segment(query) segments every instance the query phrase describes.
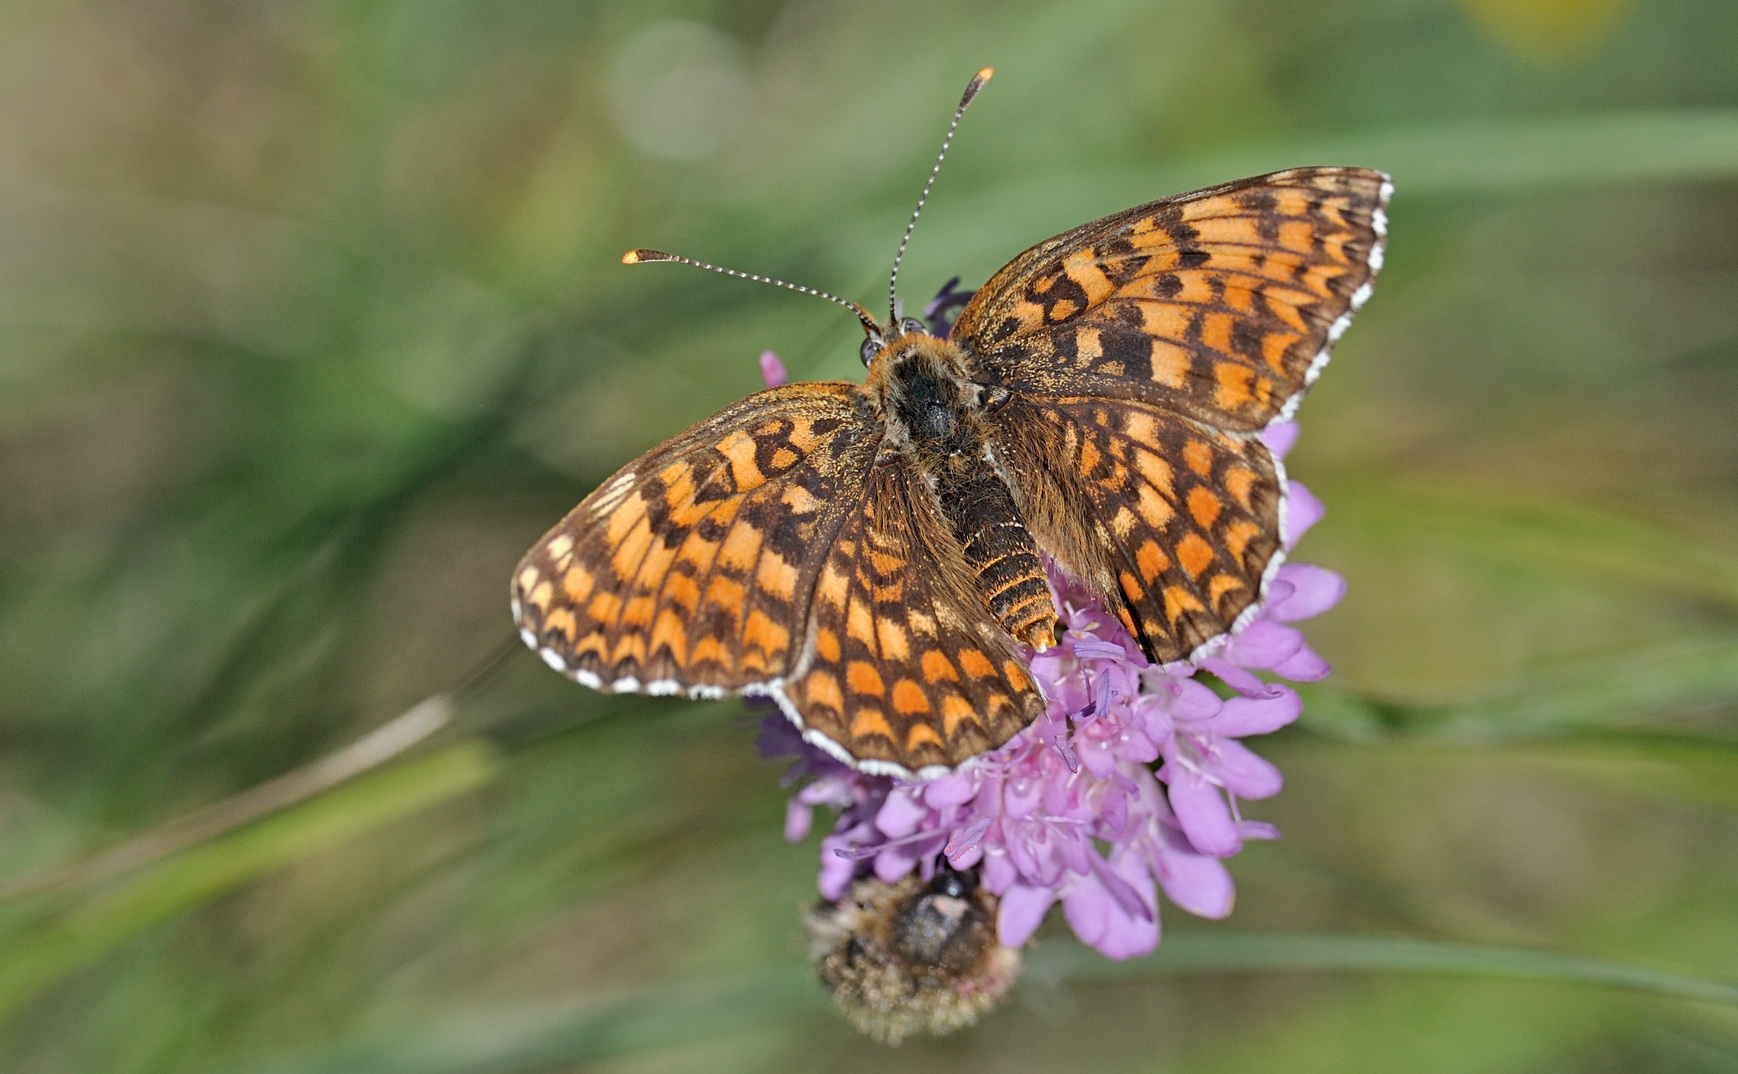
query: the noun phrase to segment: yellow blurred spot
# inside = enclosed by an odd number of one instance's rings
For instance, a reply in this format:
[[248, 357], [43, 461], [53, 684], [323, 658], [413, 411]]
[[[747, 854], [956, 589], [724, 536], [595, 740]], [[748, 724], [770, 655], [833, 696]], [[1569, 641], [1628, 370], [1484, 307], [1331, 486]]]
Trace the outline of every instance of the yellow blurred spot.
[[1630, 4], [1630, 0], [1461, 0], [1461, 4], [1474, 24], [1488, 36], [1514, 53], [1531, 59], [1546, 61], [1561, 60], [1591, 51], [1607, 39]]

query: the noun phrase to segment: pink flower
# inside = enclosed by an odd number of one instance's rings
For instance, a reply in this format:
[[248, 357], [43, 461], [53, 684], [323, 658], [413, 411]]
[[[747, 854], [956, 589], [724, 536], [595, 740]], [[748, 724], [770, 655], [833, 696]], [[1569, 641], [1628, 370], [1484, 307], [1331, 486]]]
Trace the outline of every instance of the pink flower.
[[[842, 897], [854, 878], [870, 872], [889, 884], [915, 871], [927, 879], [943, 858], [956, 870], [977, 869], [987, 890], [999, 897], [998, 939], [1010, 948], [1025, 943], [1057, 902], [1075, 935], [1110, 958], [1127, 958], [1153, 951], [1160, 939], [1157, 891], [1184, 910], [1208, 918], [1225, 918], [1233, 908], [1234, 886], [1223, 860], [1239, 853], [1245, 840], [1277, 838], [1274, 827], [1240, 817], [1239, 801], [1268, 798], [1282, 789], [1282, 774], [1240, 740], [1279, 729], [1297, 719], [1302, 705], [1295, 691], [1256, 672], [1297, 681], [1317, 681], [1330, 671], [1291, 623], [1326, 611], [1344, 595], [1341, 576], [1320, 567], [1287, 563], [1272, 578], [1263, 607], [1245, 627], [1197, 664], [1165, 668], [1149, 665], [1134, 639], [1098, 602], [1053, 571], [1050, 584], [1066, 631], [1058, 646], [1033, 658], [1031, 671], [1051, 701], [1046, 714], [1007, 743], [952, 773], [922, 783], [859, 774], [804, 743], [780, 714], [770, 714], [763, 725], [762, 752], [799, 755], [793, 776], [807, 780], [792, 799], [785, 832], [793, 841], [806, 835], [815, 805], [839, 810], [837, 822], [821, 842], [820, 893], [830, 901]], [[1300, 485], [1291, 482], [1284, 545], [1287, 551], [1322, 514], [1321, 504]], [[1296, 438], [1296, 424], [1282, 423], [1263, 435], [1281, 457]], [[1201, 680], [1204, 671], [1229, 688], [1225, 697]]]

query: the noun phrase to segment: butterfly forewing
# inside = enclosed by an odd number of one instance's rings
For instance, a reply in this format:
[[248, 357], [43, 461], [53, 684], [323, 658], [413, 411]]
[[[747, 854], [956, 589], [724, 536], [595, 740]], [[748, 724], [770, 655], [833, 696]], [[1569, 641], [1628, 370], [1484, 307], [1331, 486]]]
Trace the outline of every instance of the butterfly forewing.
[[592, 687], [660, 693], [720, 694], [777, 680], [791, 669], [802, 652], [811, 591], [834, 535], [858, 510], [883, 429], [855, 384], [805, 382], [755, 394], [638, 458], [583, 501], [523, 558], [514, 576], [514, 609], [523, 637], [552, 667]]
[[1365, 299], [1382, 261], [1389, 180], [1379, 172], [1355, 168], [1308, 168], [1286, 171], [1160, 200], [1080, 227], [1031, 248], [995, 274], [962, 313], [951, 337], [971, 352], [985, 379], [1017, 391], [1137, 399], [1169, 407], [1227, 431], [1254, 431], [1286, 413], [1324, 365], [1329, 349]]
[[1259, 438], [1226, 435], [1182, 415], [1135, 401], [1086, 397], [1016, 397], [1003, 409], [1007, 419], [997, 423], [997, 451], [1008, 463], [1027, 525], [1064, 568], [1101, 595], [1154, 662], [1179, 661], [1233, 628], [1256, 601], [1269, 566], [1277, 563], [1282, 487], [1275, 460]]
[[971, 576], [930, 495], [915, 483], [922, 481], [897, 461], [875, 468], [861, 511], [838, 531], [815, 586], [809, 660], [787, 686], [788, 699], [805, 725], [870, 769], [911, 772], [950, 766], [1005, 742], [1043, 711], [1044, 701], [1026, 671], [1024, 658], [1012, 638], [995, 626], [983, 596], [972, 589]]

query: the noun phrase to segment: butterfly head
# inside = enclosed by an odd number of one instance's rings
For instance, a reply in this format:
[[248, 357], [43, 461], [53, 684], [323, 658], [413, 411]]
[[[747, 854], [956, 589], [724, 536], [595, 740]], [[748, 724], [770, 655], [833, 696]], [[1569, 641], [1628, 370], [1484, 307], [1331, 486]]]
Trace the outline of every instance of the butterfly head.
[[886, 326], [875, 326], [865, 325], [866, 337], [860, 348], [860, 358], [866, 368], [873, 366], [878, 356], [893, 353], [912, 341], [911, 337], [934, 338], [924, 323], [912, 318], [902, 318]]
[[962, 452], [973, 459], [981, 455], [980, 387], [971, 382], [964, 354], [959, 348], [920, 329], [899, 334], [883, 346], [872, 359], [865, 387], [886, 421], [888, 447], [905, 450], [927, 445], [930, 451], [918, 453], [928, 462], [940, 457], [932, 452], [946, 454]]

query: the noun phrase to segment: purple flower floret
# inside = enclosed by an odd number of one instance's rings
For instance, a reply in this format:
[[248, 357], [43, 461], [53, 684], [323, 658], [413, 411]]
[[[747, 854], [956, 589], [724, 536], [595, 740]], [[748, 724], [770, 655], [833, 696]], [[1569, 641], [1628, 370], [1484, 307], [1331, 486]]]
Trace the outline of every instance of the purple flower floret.
[[[1287, 563], [1272, 577], [1262, 608], [1243, 628], [1195, 665], [1150, 665], [1129, 633], [1091, 597], [1052, 568], [1051, 587], [1065, 630], [1059, 645], [1034, 657], [1030, 669], [1050, 702], [1045, 714], [1007, 743], [945, 776], [918, 783], [862, 774], [806, 744], [783, 716], [774, 712], [762, 724], [761, 750], [768, 755], [798, 755], [790, 777], [803, 782], [789, 803], [785, 836], [794, 842], [808, 835], [816, 805], [838, 810], [838, 820], [821, 842], [820, 895], [840, 899], [855, 878], [869, 872], [890, 884], [916, 870], [927, 880], [941, 857], [956, 869], [979, 868], [985, 888], [999, 897], [998, 938], [1007, 947], [1023, 945], [1057, 901], [1077, 937], [1114, 959], [1150, 953], [1160, 940], [1157, 889], [1182, 910], [1220, 919], [1231, 912], [1235, 888], [1222, 860], [1237, 855], [1246, 840], [1277, 838], [1275, 827], [1240, 817], [1238, 801], [1269, 798], [1281, 790], [1283, 775], [1239, 740], [1279, 729], [1298, 718], [1302, 702], [1291, 688], [1256, 675], [1259, 671], [1296, 682], [1320, 680], [1331, 670], [1290, 623], [1319, 614], [1338, 602], [1346, 588], [1340, 575], [1321, 567]], [[1286, 552], [1322, 514], [1322, 506], [1300, 485], [1291, 481], [1283, 542]], [[1289, 421], [1262, 434], [1276, 455], [1284, 456], [1297, 434]], [[1225, 685], [1226, 698], [1200, 680], [1204, 671]]]

